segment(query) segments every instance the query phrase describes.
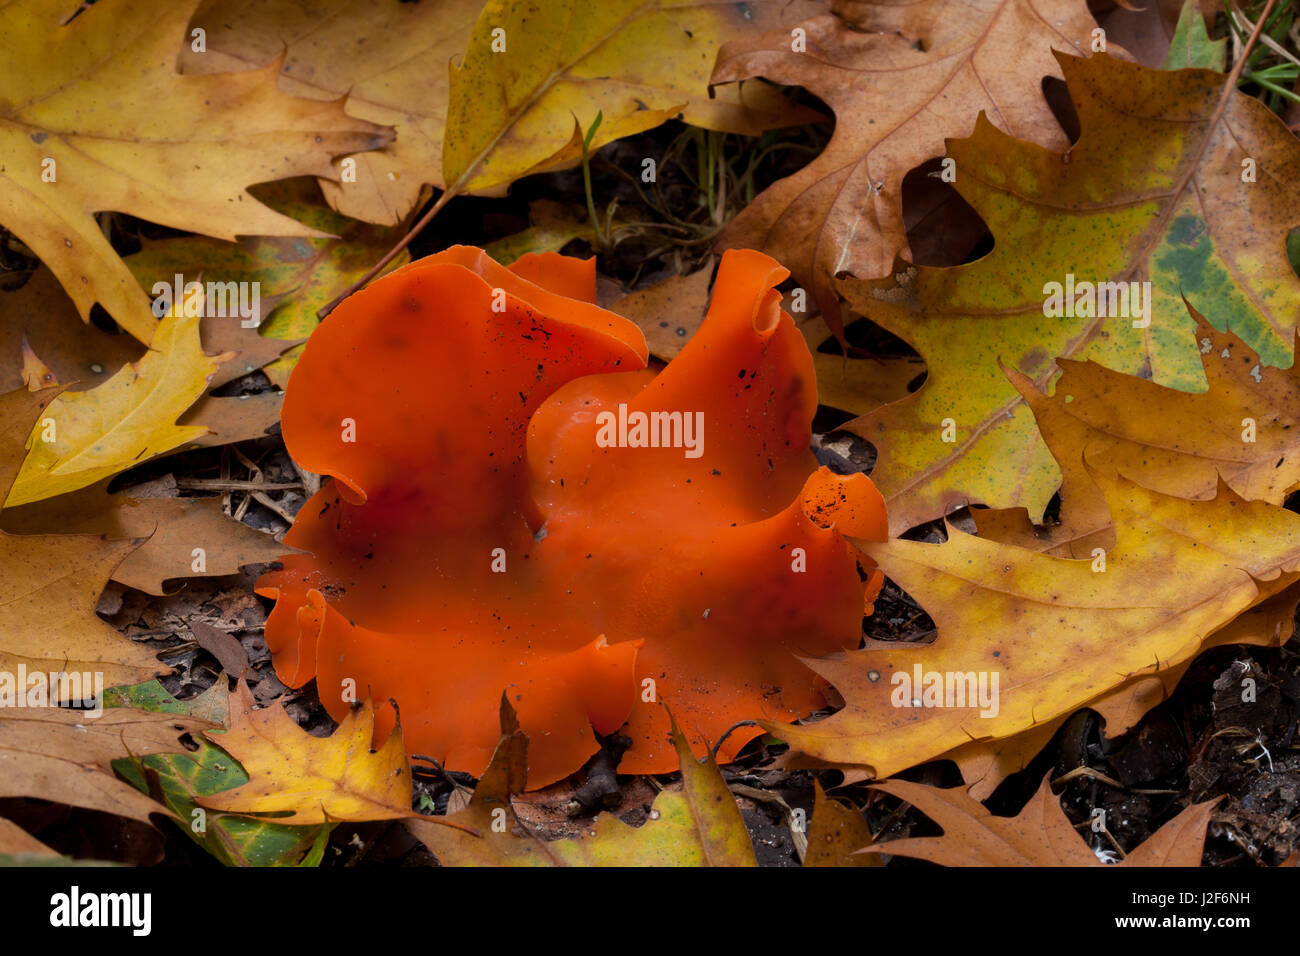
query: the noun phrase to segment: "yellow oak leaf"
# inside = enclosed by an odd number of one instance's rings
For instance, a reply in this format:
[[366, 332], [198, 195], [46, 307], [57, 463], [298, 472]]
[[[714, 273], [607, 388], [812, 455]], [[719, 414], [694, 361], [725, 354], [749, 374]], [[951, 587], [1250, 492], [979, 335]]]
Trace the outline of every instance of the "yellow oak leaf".
[[250, 184], [301, 175], [332, 177], [331, 157], [381, 147], [392, 138], [390, 130], [346, 116], [341, 100], [323, 101], [293, 97], [276, 89], [279, 62], [259, 70], [208, 76], [182, 76], [176, 70], [176, 59], [198, 0], [123, 0], [87, 7], [65, 24], [61, 15], [72, 13], [66, 0], [13, 0], [0, 6], [0, 73], [5, 79], [0, 111], [0, 222], [25, 242], [58, 277], [85, 320], [97, 301], [134, 337], [149, 344], [157, 327], [145, 294], [103, 234], [93, 213], [113, 209], [179, 229], [234, 240], [239, 234], [317, 236], [321, 234], [260, 204], [243, 188]]
[[259, 710], [251, 692], [242, 681], [229, 699], [229, 729], [223, 733], [205, 733], [206, 737], [240, 761], [249, 777], [248, 784], [195, 801], [212, 810], [244, 814], [285, 814], [274, 819], [276, 823], [300, 825], [391, 819], [413, 816], [411, 776], [399, 726], [378, 751], [370, 752], [375, 711], [368, 702], [348, 714], [329, 738], [316, 737], [299, 727], [277, 702]]
[[173, 314], [163, 317], [150, 350], [137, 362], [128, 363], [107, 381], [88, 391], [63, 393], [52, 401], [30, 435], [30, 451], [4, 505], [14, 507], [84, 488], [120, 471], [207, 434], [207, 429], [198, 425], [178, 426], [177, 419], [205, 392], [210, 378], [228, 355], [208, 356], [201, 350], [200, 317]]
[[1104, 560], [1059, 558], [975, 537], [952, 528], [942, 545], [900, 539], [859, 545], [934, 618], [939, 633], [932, 644], [877, 642], [844, 656], [807, 661], [845, 697], [845, 708], [824, 720], [800, 726], [768, 726], [794, 747], [818, 760], [870, 767], [876, 776], [887, 776], [974, 742], [992, 742], [1032, 730], [1086, 705], [1112, 690], [1180, 667], [1213, 643], [1220, 628], [1300, 580], [1300, 516], [1265, 502], [1246, 502], [1224, 484], [1215, 499], [1200, 501], [1166, 496], [1096, 470], [1091, 475], [1104, 494], [1115, 525], [1116, 545]]
[[489, 0], [475, 25], [462, 61], [452, 68], [443, 155], [443, 177], [450, 191], [469, 192], [499, 188], [526, 174], [559, 168], [579, 162], [582, 142], [572, 136], [575, 117], [585, 131], [600, 113], [603, 119], [589, 147], [592, 151], [617, 139], [650, 129], [681, 112], [686, 121], [710, 128], [756, 133], [763, 129], [817, 118], [807, 111], [793, 110], [771, 91], [752, 84], [743, 94], [710, 98], [708, 80], [717, 50], [725, 38], [752, 35], [794, 20], [821, 6], [801, 0], [761, 0], [743, 5], [715, 0], [604, 0], [600, 3], [560, 0], [540, 4], [526, 0]]
[[1057, 54], [1082, 129], [1077, 142], [1058, 153], [1005, 134], [984, 114], [969, 139], [947, 140], [947, 155], [961, 171], [952, 185], [991, 228], [995, 248], [977, 260], [954, 268], [916, 267], [881, 283], [848, 278], [837, 285], [854, 309], [909, 342], [927, 362], [927, 380], [917, 391], [844, 426], [875, 446], [880, 457], [871, 478], [885, 496], [893, 534], [972, 503], [997, 508], [1024, 507], [1036, 524], [1061, 482], [1061, 471], [1038, 435], [1029, 404], [1002, 369], [1013, 368], [1044, 392], [1059, 373], [1058, 359], [1089, 361], [1181, 391], [1204, 391], [1207, 379], [1187, 302], [1239, 336], [1264, 365], [1291, 366], [1300, 283], [1286, 256], [1287, 235], [1300, 217], [1300, 194], [1288, 185], [1300, 179], [1300, 145], [1284, 123], [1259, 100], [1239, 92], [1227, 77], [1204, 70], [1150, 70], [1099, 52], [1087, 59]]

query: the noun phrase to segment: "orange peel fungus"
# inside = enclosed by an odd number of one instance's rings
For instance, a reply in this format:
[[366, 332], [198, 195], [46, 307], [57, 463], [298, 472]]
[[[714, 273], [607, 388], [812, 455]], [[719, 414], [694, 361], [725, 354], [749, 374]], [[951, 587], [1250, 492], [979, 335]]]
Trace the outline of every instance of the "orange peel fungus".
[[[880, 573], [846, 538], [885, 539], [885, 504], [868, 478], [819, 470], [808, 447], [817, 391], [812, 358], [774, 288], [789, 272], [760, 252], [730, 250], [721, 262], [707, 319], [679, 355], [658, 375], [648, 369], [645, 340], [636, 325], [595, 305], [595, 260], [529, 254], [507, 270], [473, 247], [454, 247], [399, 269], [346, 300], [312, 336], [288, 383], [282, 419], [287, 449], [302, 467], [333, 478], [303, 507], [285, 541], [300, 550], [258, 581], [258, 594], [277, 599], [265, 631], [279, 677], [291, 687], [316, 679], [322, 704], [338, 720], [363, 697], [398, 703], [408, 752], [432, 756], [449, 769], [481, 775], [498, 738], [499, 695], [506, 689], [529, 738], [529, 787], [545, 786], [578, 770], [600, 746], [596, 736], [621, 730], [633, 739], [619, 771], [666, 774], [678, 766], [662, 701], [671, 707], [697, 754], [739, 720], [793, 720], [825, 704], [818, 678], [799, 659], [858, 647], [862, 615], [880, 587]], [[750, 727], [728, 736], [719, 758], [729, 760], [759, 729]], [[376, 717], [377, 740], [391, 731], [395, 713], [383, 706]]]

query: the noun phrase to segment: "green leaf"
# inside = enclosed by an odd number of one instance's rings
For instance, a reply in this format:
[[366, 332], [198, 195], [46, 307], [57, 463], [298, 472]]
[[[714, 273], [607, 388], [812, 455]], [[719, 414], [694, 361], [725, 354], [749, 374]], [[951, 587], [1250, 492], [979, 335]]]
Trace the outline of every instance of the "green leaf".
[[[194, 798], [213, 794], [247, 784], [249, 777], [241, 765], [221, 748], [199, 738], [196, 752], [184, 754], [147, 756], [142, 759], [123, 758], [113, 762], [114, 769], [129, 783], [145, 793], [156, 793], [151, 786], [152, 777], [164, 803], [184, 821], [183, 832], [222, 863], [231, 866], [318, 866], [332, 826], [291, 826], [237, 816], [225, 815], [198, 807]], [[225, 723], [228, 716], [226, 700], [228, 695], [220, 682], [193, 700], [181, 701], [171, 697], [156, 679], [132, 686], [105, 691], [105, 707], [130, 706], [150, 711], [191, 715]]]
[[1198, 0], [1185, 0], [1176, 27], [1163, 69], [1203, 68], [1221, 72], [1225, 69], [1226, 39], [1211, 40], [1207, 31]]

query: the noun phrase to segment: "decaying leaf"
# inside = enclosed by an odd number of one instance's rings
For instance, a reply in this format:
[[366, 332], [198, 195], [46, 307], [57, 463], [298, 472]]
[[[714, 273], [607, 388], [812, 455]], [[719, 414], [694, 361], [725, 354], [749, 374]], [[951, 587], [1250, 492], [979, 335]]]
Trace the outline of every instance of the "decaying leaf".
[[461, 61], [452, 68], [441, 174], [448, 188], [461, 193], [503, 186], [526, 174], [572, 166], [579, 161], [581, 138], [573, 138], [574, 117], [585, 131], [600, 113], [603, 119], [588, 148], [595, 150], [617, 139], [654, 127], [680, 113], [688, 123], [754, 135], [766, 128], [815, 119], [813, 112], [794, 108], [770, 88], [751, 83], [738, 95], [708, 96], [709, 72], [722, 39], [795, 20], [821, 5], [809, 0], [757, 0], [742, 6], [723, 0], [605, 0], [597, 5], [577, 0], [553, 0], [544, 4], [515, 0], [489, 0], [480, 13]]
[[36, 798], [123, 816], [149, 824], [152, 813], [170, 817], [171, 811], [115, 776], [111, 764], [116, 759], [184, 751], [180, 738], [212, 725], [206, 721], [181, 715], [153, 713], [127, 708], [107, 708], [97, 717], [81, 711], [53, 707], [6, 708], [0, 712], [0, 753], [5, 771], [0, 776], [0, 796]]
[[[865, 853], [909, 856], [948, 866], [995, 866], [1090, 867], [1106, 865], [1088, 848], [1066, 816], [1046, 779], [1017, 817], [996, 817], [959, 787], [945, 790], [897, 779], [876, 783], [873, 788], [910, 802], [944, 829], [943, 836], [894, 840], [872, 846]], [[1117, 864], [1132, 867], [1184, 867], [1200, 865], [1206, 829], [1218, 800], [1188, 806]]]
[[177, 425], [184, 428], [200, 428], [201, 432], [184, 446], [185, 449], [216, 446], [266, 437], [279, 423], [284, 393], [272, 390], [258, 393], [219, 397], [210, 395], [203, 396], [181, 418]]
[[683, 774], [681, 791], [663, 790], [655, 797], [646, 822], [640, 827], [629, 826], [610, 813], [600, 813], [587, 834], [571, 839], [546, 841], [529, 832], [513, 809], [512, 800], [526, 785], [528, 741], [507, 698], [503, 696], [501, 711], [502, 734], [489, 765], [466, 808], [446, 819], [454, 828], [426, 818], [407, 821], [406, 826], [447, 866], [756, 866], [753, 849], [738, 808], [713, 760], [697, 761], [681, 732], [672, 724], [672, 740]]
[[[318, 231], [312, 238], [249, 236], [234, 244], [200, 236], [147, 242], [144, 249], [124, 260], [145, 289], [160, 281], [172, 284], [176, 271], [197, 281], [257, 283], [264, 305], [274, 305], [274, 311], [264, 307], [266, 318], [259, 329], [240, 329], [244, 337], [260, 336], [263, 343], [276, 343], [280, 353], [292, 344], [309, 336], [318, 324], [316, 311], [358, 279], [399, 237], [399, 230], [355, 223], [325, 207], [313, 180], [299, 178], [253, 188], [253, 195], [271, 209]], [[296, 347], [264, 369], [273, 382], [283, 388], [301, 347]], [[205, 319], [205, 323], [221, 321], [226, 335], [233, 335], [242, 323], [237, 318]], [[239, 342], [209, 340], [205, 329], [205, 347], [234, 348]], [[253, 363], [236, 358], [225, 365], [241, 368]], [[391, 269], [404, 264], [408, 257], [404, 252], [394, 259]]]
[[[1210, 41], [1206, 29], [1207, 17], [1212, 24], [1215, 13], [1224, 9], [1217, 0], [1148, 0], [1141, 4], [1114, 3], [1110, 0], [1090, 3], [1106, 33], [1107, 41], [1120, 45], [1145, 67], [1171, 69], [1197, 67], [1223, 71], [1226, 40]], [[1111, 9], [1099, 13], [1103, 2], [1108, 3]]]
[[537, 200], [530, 204], [529, 211], [530, 226], [518, 233], [495, 240], [483, 248], [498, 263], [509, 266], [527, 253], [559, 252], [570, 242], [576, 239], [592, 240], [595, 235], [594, 228], [589, 222], [576, 219], [560, 204], [547, 200]]
[[[795, 35], [787, 24], [756, 38], [738, 38], [722, 48], [712, 82], [725, 83], [756, 76], [809, 89], [836, 111], [836, 131], [826, 149], [803, 169], [769, 187], [735, 218], [720, 239], [725, 248], [757, 248], [778, 256], [813, 293], [831, 330], [842, 333], [842, 318], [831, 280], [844, 272], [867, 280], [889, 275], [898, 257], [908, 253], [902, 210], [902, 179], [911, 168], [944, 152], [944, 138], [969, 135], [981, 110], [999, 129], [1055, 150], [1069, 146], [1040, 89], [1043, 77], [1060, 75], [1052, 49], [1086, 53], [1095, 24], [1083, 0], [957, 0], [948, 4], [841, 4], [839, 14], [825, 14], [801, 23]], [[967, 175], [965, 162], [958, 162], [957, 184]]]
[[808, 850], [803, 862], [804, 867], [861, 867], [884, 866], [884, 860], [877, 855], [858, 852], [873, 844], [872, 834], [862, 813], [856, 809], [829, 798], [818, 782], [814, 781], [815, 803], [808, 833]]
[[[233, 866], [299, 866], [320, 832], [333, 826], [294, 826], [198, 808], [195, 799], [245, 785], [250, 779], [238, 762], [213, 743], [199, 738], [196, 751], [118, 759], [113, 765], [120, 775], [138, 789], [148, 794], [153, 785], [176, 817], [181, 830], [220, 861]], [[205, 692], [184, 702], [175, 699], [156, 681], [116, 690], [109, 695], [110, 706], [132, 706], [152, 712], [191, 715], [223, 725], [228, 715], [226, 681], [224, 677]]]
[[1227, 324], [1267, 365], [1290, 366], [1300, 282], [1286, 256], [1286, 236], [1300, 217], [1300, 193], [1286, 184], [1300, 181], [1300, 143], [1261, 102], [1229, 89], [1223, 75], [1201, 70], [1156, 71], [1099, 54], [1087, 59], [1059, 56], [1083, 129], [1078, 141], [1062, 154], [1010, 137], [983, 118], [970, 138], [947, 142], [959, 172], [954, 186], [988, 223], [996, 241], [992, 252], [968, 266], [899, 272], [903, 284], [844, 281], [840, 287], [856, 309], [910, 342], [927, 361], [928, 378], [918, 391], [847, 426], [876, 446], [881, 459], [873, 472], [890, 508], [891, 528], [898, 532], [972, 502], [999, 508], [1023, 506], [1036, 523], [1060, 482], [1060, 472], [1036, 432], [1029, 408], [1001, 369], [1014, 367], [1043, 391], [1057, 372], [1056, 358], [1087, 360], [1187, 391], [1204, 390], [1205, 379], [1184, 299], [1215, 322]]
[[1198, 0], [1185, 0], [1178, 17], [1167, 55], [1160, 65], [1166, 69], [1200, 68], [1221, 71], [1225, 68], [1227, 38], [1211, 40], [1206, 27], [1206, 21], [1199, 8]]
[[259, 710], [251, 692], [242, 681], [229, 699], [228, 729], [222, 733], [205, 732], [205, 736], [240, 761], [250, 780], [241, 787], [198, 798], [194, 801], [207, 809], [244, 814], [275, 814], [275, 823], [301, 825], [393, 819], [412, 815], [412, 780], [399, 725], [377, 752], [370, 751], [375, 712], [368, 702], [346, 715], [330, 738], [315, 738], [297, 725], [278, 703]]
[[[41, 266], [17, 291], [0, 291], [0, 392], [16, 388], [22, 381], [21, 366], [22, 342], [26, 340], [32, 353], [52, 371], [56, 380], [74, 391], [87, 391], [105, 382], [127, 364], [142, 359], [148, 348], [127, 335], [102, 333], [97, 327], [83, 323], [74, 305], [51, 271]], [[207, 387], [214, 388], [266, 365], [296, 343], [259, 335], [256, 328], [245, 328], [240, 317], [205, 315], [199, 319], [202, 350], [210, 356], [226, 356], [210, 379]], [[278, 302], [277, 295], [261, 296], [261, 314], [264, 318]], [[199, 281], [198, 272], [185, 265], [183, 272]], [[126, 257], [128, 267], [135, 257]]]
[[23, 862], [29, 859], [54, 859], [60, 857], [58, 853], [7, 819], [0, 817], [0, 866]]
[[[95, 536], [63, 534], [17, 535], [0, 532], [0, 668], [12, 678], [20, 665], [30, 672], [100, 672], [105, 685], [136, 683], [166, 669], [149, 650], [124, 638], [94, 614], [98, 598], [114, 569], [139, 545], [135, 540], [109, 541]], [[7, 490], [22, 461], [24, 441], [33, 421], [49, 409], [55, 389], [33, 393], [20, 389], [0, 395], [0, 492]]]
[[132, 539], [142, 542], [113, 570], [111, 579], [153, 595], [166, 594], [164, 582], [170, 579], [235, 574], [244, 565], [272, 562], [284, 554], [284, 547], [271, 536], [222, 513], [220, 498], [132, 498], [124, 494], [108, 494], [105, 480], [89, 488], [18, 508], [6, 508], [0, 518], [0, 527], [11, 534], [35, 534], [52, 531], [99, 535], [112, 539]]
[[197, 0], [160, 4], [143, 0], [118, 0], [109, 6], [89, 7], [65, 25], [62, 20], [72, 11], [64, 0], [15, 0], [0, 7], [0, 74], [7, 78], [0, 118], [0, 152], [6, 159], [0, 178], [0, 220], [30, 247], [58, 277], [85, 320], [96, 301], [140, 342], [150, 343], [157, 327], [148, 300], [93, 219], [93, 213], [114, 209], [176, 228], [232, 240], [241, 234], [315, 236], [320, 234], [255, 202], [244, 186], [297, 175], [333, 176], [330, 157], [380, 147], [391, 139], [390, 130], [346, 116], [341, 103], [294, 98], [275, 89], [278, 64], [259, 70], [213, 76], [180, 76], [175, 63]]
[[1122, 473], [1145, 486], [1171, 496], [1202, 499], [1214, 496], [1221, 480], [1242, 497], [1281, 505], [1300, 484], [1300, 366], [1282, 369], [1267, 365], [1232, 332], [1219, 332], [1191, 307], [1196, 341], [1209, 387], [1203, 392], [1185, 392], [1110, 370], [1094, 362], [1057, 359], [1063, 371], [1050, 398], [1042, 393], [1028, 377], [1011, 369], [1006, 373], [1027, 402], [1063, 476], [1061, 522], [1048, 528], [1033, 528], [1024, 510], [972, 512], [982, 537], [1066, 556], [1087, 557], [1095, 546], [1109, 548], [1114, 540], [1106, 504], [1083, 462], [1083, 455], [1108, 474]]
[[85, 390], [106, 381], [122, 367], [142, 356], [146, 349], [130, 336], [108, 334], [82, 321], [73, 303], [49, 269], [41, 267], [18, 289], [0, 291], [0, 391], [10, 391], [23, 385], [24, 340], [32, 353], [51, 369], [57, 381], [71, 389]]
[[[834, 352], [823, 351], [822, 347], [834, 341], [831, 331], [811, 302], [802, 300], [797, 303], [788, 295], [782, 305], [791, 315], [812, 356], [818, 384], [818, 400], [822, 404], [860, 415], [908, 394], [908, 385], [925, 371], [924, 363], [913, 357], [866, 358], [854, 356], [846, 357], [836, 343]], [[645, 336], [651, 355], [669, 361], [685, 346], [704, 318], [712, 270], [705, 268], [685, 276], [676, 276], [625, 296], [615, 302], [610, 309], [636, 323]]]
[[[977, 801], [987, 799], [1005, 778], [1026, 768], [1051, 740], [1069, 715], [1064, 714], [1007, 737], [967, 741], [937, 758], [951, 760], [958, 766], [970, 796]], [[1242, 613], [1202, 642], [1199, 654], [1224, 645], [1255, 645], [1281, 647], [1295, 632], [1295, 611], [1300, 598], [1300, 584], [1294, 584]], [[1102, 717], [1108, 739], [1114, 739], [1132, 729], [1152, 708], [1168, 699], [1195, 658], [1137, 678], [1087, 704]], [[871, 767], [823, 761], [792, 749], [777, 762], [785, 768], [840, 770], [846, 784], [868, 781], [874, 776]]]
[[886, 573], [932, 615], [939, 632], [931, 645], [875, 641], [840, 658], [808, 662], [845, 697], [846, 707], [825, 720], [797, 727], [771, 728], [794, 747], [824, 761], [871, 766], [876, 776], [887, 776], [968, 743], [1010, 737], [1075, 710], [1121, 686], [1188, 662], [1220, 628], [1300, 578], [1300, 516], [1264, 502], [1246, 502], [1224, 485], [1212, 500], [1192, 501], [1160, 495], [1123, 478], [1104, 477], [1099, 471], [1092, 476], [1104, 493], [1118, 537], [1113, 551], [1087, 560], [1063, 559], [989, 541], [952, 529], [943, 545], [902, 540], [862, 545]]
[[330, 205], [340, 213], [372, 224], [397, 225], [416, 207], [423, 183], [442, 187], [441, 154], [447, 104], [450, 61], [463, 53], [483, 0], [443, 0], [421, 3], [357, 3], [350, 0], [327, 0], [306, 5], [296, 0], [203, 0], [190, 23], [207, 31], [206, 51], [183, 50], [179, 65], [186, 74], [209, 74], [279, 65], [279, 89], [296, 96], [327, 101], [343, 99], [347, 115], [394, 128], [394, 140], [381, 150], [374, 150], [335, 160], [333, 173], [318, 180]]
[[177, 425], [177, 420], [207, 389], [208, 381], [227, 356], [208, 356], [202, 351], [198, 317], [168, 316], [161, 321], [148, 352], [137, 362], [130, 363], [105, 382], [86, 392], [65, 392], [54, 398], [33, 430], [29, 450], [4, 506], [14, 507], [84, 488], [149, 458], [171, 450], [204, 434], [202, 427]]

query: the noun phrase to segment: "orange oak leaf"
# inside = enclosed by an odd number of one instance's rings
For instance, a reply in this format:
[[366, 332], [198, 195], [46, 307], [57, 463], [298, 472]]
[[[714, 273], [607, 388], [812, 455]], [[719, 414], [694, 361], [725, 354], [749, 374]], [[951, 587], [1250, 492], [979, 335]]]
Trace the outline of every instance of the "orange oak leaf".
[[720, 52], [712, 82], [722, 84], [760, 75], [775, 82], [805, 87], [828, 104], [838, 116], [835, 133], [824, 151], [804, 168], [766, 189], [732, 221], [721, 238], [722, 246], [764, 249], [788, 262], [797, 279], [811, 288], [831, 330], [842, 333], [840, 306], [831, 282], [845, 272], [864, 279], [889, 275], [898, 256], [908, 254], [902, 207], [903, 176], [912, 168], [945, 152], [945, 138], [969, 135], [981, 110], [1002, 130], [1056, 150], [1069, 146], [1042, 92], [1042, 78], [1062, 76], [1051, 49], [1087, 54], [1096, 24], [1082, 0], [963, 0], [953, 4], [839, 3], [836, 13], [809, 18], [792, 33], [787, 27], [727, 44]]
[[858, 852], [873, 843], [872, 834], [862, 813], [855, 808], [828, 798], [820, 784], [814, 780], [815, 804], [808, 831], [808, 848], [802, 865], [806, 867], [866, 867], [883, 866], [884, 862], [879, 855]]
[[[1106, 866], [1085, 844], [1052, 793], [1047, 777], [1041, 787], [1016, 817], [996, 817], [962, 788], [941, 789], [896, 779], [874, 784], [873, 788], [910, 802], [944, 829], [941, 837], [909, 838], [875, 844], [863, 852], [909, 856], [948, 866]], [[1207, 825], [1219, 799], [1187, 807], [1126, 856], [1119, 865], [1135, 867], [1183, 867], [1200, 865]]]
[[[647, 371], [645, 340], [633, 324], [595, 305], [594, 261], [529, 254], [506, 270], [474, 248], [456, 247], [402, 268], [349, 299], [312, 337], [289, 383], [282, 417], [286, 442], [296, 462], [335, 479], [306, 504], [285, 542], [304, 551], [259, 581], [259, 593], [278, 599], [266, 628], [277, 672], [292, 687], [316, 677], [322, 702], [336, 716], [346, 711], [342, 688], [398, 701], [409, 746], [452, 769], [482, 774], [497, 740], [497, 703], [505, 687], [530, 739], [529, 787], [542, 787], [576, 770], [598, 747], [595, 734], [623, 730], [635, 740], [620, 769], [632, 773], [672, 772], [678, 766], [659, 699], [669, 702], [697, 752], [742, 718], [792, 719], [824, 703], [817, 678], [794, 657], [856, 647], [864, 608], [881, 579], [840, 534], [873, 541], [884, 536], [885, 511], [869, 479], [817, 470], [808, 446], [817, 393], [812, 358], [774, 288], [788, 272], [760, 252], [736, 251], [723, 258], [708, 320], [660, 375]], [[757, 730], [730, 736], [720, 752], [728, 760]], [[657, 448], [650, 445], [649, 422], [664, 428]], [[392, 722], [384, 710], [378, 733]]]

